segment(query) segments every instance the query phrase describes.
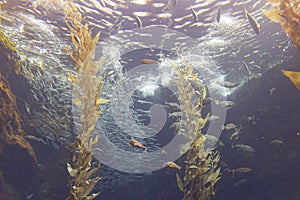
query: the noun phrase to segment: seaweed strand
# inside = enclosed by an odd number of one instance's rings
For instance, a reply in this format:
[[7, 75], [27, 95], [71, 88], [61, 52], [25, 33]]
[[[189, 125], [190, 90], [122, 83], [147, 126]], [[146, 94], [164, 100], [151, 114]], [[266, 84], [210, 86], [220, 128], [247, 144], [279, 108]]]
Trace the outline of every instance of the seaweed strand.
[[209, 114], [205, 118], [201, 118], [202, 102], [206, 95], [205, 85], [201, 84], [197, 77], [197, 73], [195, 73], [193, 67], [187, 63], [183, 63], [179, 64], [171, 63], [171, 66], [176, 70], [178, 77], [177, 85], [179, 92], [179, 98], [181, 105], [181, 109], [186, 118], [181, 120], [183, 134], [191, 143], [191, 145], [184, 145], [181, 147], [183, 152], [187, 150], [185, 172], [183, 180], [177, 173], [176, 177], [179, 189], [184, 193], [184, 200], [210, 200], [215, 196], [216, 192], [215, 185], [220, 178], [220, 169], [218, 165], [220, 155], [216, 149], [205, 149], [204, 147], [205, 135], [202, 134], [201, 130], [205, 125], [208, 120]]
[[66, 13], [66, 22], [71, 34], [71, 38], [74, 48], [71, 49], [70, 56], [75, 64], [75, 74], [68, 74], [69, 77], [72, 83], [72, 88], [74, 95], [74, 104], [79, 107], [82, 113], [80, 117], [81, 125], [80, 135], [78, 135], [74, 143], [72, 164], [67, 163], [67, 168], [71, 177], [70, 182], [70, 193], [67, 199], [71, 200], [92, 199], [99, 195], [99, 192], [90, 194], [101, 177], [95, 176], [95, 174], [101, 165], [92, 168], [91, 164], [92, 160], [92, 156], [91, 152], [92, 148], [98, 141], [98, 136], [92, 137], [91, 133], [102, 111], [98, 106], [109, 101], [100, 98], [103, 82], [103, 76], [96, 76], [101, 67], [101, 61], [95, 62], [95, 49], [100, 36], [99, 32], [93, 39], [91, 30], [87, 24], [83, 24], [83, 18], [76, 5], [72, 1], [68, 1], [65, 11]]

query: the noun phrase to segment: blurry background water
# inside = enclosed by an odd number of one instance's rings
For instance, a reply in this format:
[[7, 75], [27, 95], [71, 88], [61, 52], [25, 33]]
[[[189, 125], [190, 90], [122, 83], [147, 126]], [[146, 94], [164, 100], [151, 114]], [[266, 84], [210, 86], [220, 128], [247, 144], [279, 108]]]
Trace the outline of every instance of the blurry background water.
[[[151, 105], [156, 104], [165, 105], [167, 114], [171, 112], [165, 102], [176, 102], [168, 88], [173, 73], [162, 63], [151, 73], [136, 80], [129, 80], [125, 72], [139, 65], [141, 60], [146, 58], [158, 61], [167, 56], [173, 60], [188, 59], [205, 79], [209, 91], [216, 93], [219, 97], [235, 102], [235, 106], [226, 112], [225, 124], [232, 122], [243, 127], [238, 141], [229, 140], [231, 134], [224, 130], [219, 139], [225, 144], [219, 146], [223, 163], [229, 168], [250, 167], [252, 172], [233, 176], [225, 171], [222, 172], [222, 178], [217, 185], [218, 190], [216, 199], [252, 199], [259, 200], [300, 199], [298, 179], [300, 175], [297, 170], [299, 166], [300, 119], [299, 106], [300, 94], [288, 80], [279, 72], [281, 68], [299, 70], [300, 54], [278, 24], [273, 23], [262, 14], [261, 10], [271, 7], [266, 0], [229, 0], [225, 1], [205, 0], [84, 0], [75, 2], [94, 33], [101, 32], [100, 43], [96, 53], [98, 57], [104, 56], [104, 63], [102, 71], [106, 76], [103, 96], [111, 100], [111, 104], [103, 108], [105, 111], [97, 124], [105, 135], [119, 148], [130, 151], [134, 151], [127, 144], [132, 135], [145, 137], [146, 127], [150, 133], [158, 129], [149, 126]], [[10, 84], [18, 91], [17, 96], [25, 102], [22, 108], [28, 130], [34, 135], [43, 140], [44, 144], [32, 142], [41, 164], [49, 162], [50, 158], [44, 158], [48, 155], [55, 157], [58, 150], [71, 141], [76, 131], [72, 118], [76, 122], [76, 111], [72, 111], [72, 92], [65, 74], [73, 71], [73, 64], [64, 47], [71, 44], [70, 35], [65, 22], [63, 1], [35, 0], [10, 0], [2, 6], [1, 30], [16, 43], [25, 65], [21, 72], [26, 75], [28, 85], [20, 87], [15, 81]], [[96, 199], [182, 199], [182, 195], [178, 190], [175, 177], [176, 171], [165, 169], [139, 174], [121, 172], [103, 165], [100, 172], [103, 178], [95, 188], [103, 192]], [[172, 139], [174, 129], [168, 128], [173, 119], [167, 119], [160, 132], [151, 137], [144, 138], [143, 143], [152, 151], [158, 150]], [[165, 31], [157, 44], [149, 44], [153, 35], [142, 31], [150, 27], [157, 27]], [[256, 34], [247, 20], [244, 9], [250, 13], [261, 26], [261, 34]], [[67, 185], [60, 188], [51, 186], [53, 195], [46, 198], [51, 199], [64, 199]], [[35, 188], [30, 191], [22, 191], [26, 199], [39, 199]], [[251, 146], [255, 150], [251, 153], [235, 148], [237, 143]], [[220, 85], [224, 80], [240, 84], [232, 89]], [[220, 22], [215, 21], [219, 8], [221, 13]], [[116, 119], [124, 119], [122, 124], [117, 124]], [[65, 170], [65, 162], [59, 165]], [[182, 165], [184, 159], [177, 161]], [[197, 13], [195, 18], [192, 9]]]

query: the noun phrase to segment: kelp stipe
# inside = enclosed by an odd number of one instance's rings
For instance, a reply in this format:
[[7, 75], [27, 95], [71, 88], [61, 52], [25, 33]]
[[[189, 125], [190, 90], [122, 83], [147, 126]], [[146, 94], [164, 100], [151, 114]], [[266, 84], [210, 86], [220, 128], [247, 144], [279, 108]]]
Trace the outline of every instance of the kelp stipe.
[[179, 92], [179, 100], [181, 104], [181, 108], [185, 119], [182, 119], [181, 122], [183, 134], [189, 141], [192, 141], [191, 145], [184, 145], [181, 147], [183, 152], [187, 151], [186, 158], [185, 174], [183, 179], [176, 173], [176, 177], [179, 189], [184, 193], [184, 200], [210, 200], [215, 196], [216, 192], [215, 185], [220, 178], [220, 168], [218, 165], [220, 158], [219, 152], [215, 149], [204, 149], [204, 142], [206, 138], [201, 132], [201, 130], [205, 125], [209, 118], [209, 114], [204, 118], [201, 117], [202, 106], [203, 100], [206, 96], [206, 89], [204, 84], [200, 83], [192, 66], [187, 63], [176, 64], [171, 62], [171, 66], [176, 70], [178, 78], [177, 85]]
[[66, 15], [66, 23], [71, 33], [71, 37], [74, 48], [70, 50], [70, 56], [75, 63], [75, 74], [67, 74], [71, 80], [74, 97], [73, 103], [78, 106], [81, 112], [80, 120], [81, 122], [81, 134], [76, 139], [74, 144], [72, 164], [67, 164], [68, 171], [71, 177], [70, 182], [70, 193], [67, 198], [70, 200], [93, 199], [100, 194], [98, 193], [90, 194], [100, 178], [95, 176], [95, 172], [99, 169], [100, 165], [93, 169], [91, 168], [92, 156], [91, 151], [94, 144], [98, 143], [98, 136], [92, 137], [91, 133], [102, 111], [99, 109], [99, 105], [109, 101], [100, 98], [101, 91], [103, 85], [102, 76], [97, 76], [97, 73], [101, 67], [101, 62], [95, 62], [95, 49], [100, 36], [100, 32], [92, 39], [92, 33], [87, 24], [83, 25], [83, 18], [76, 5], [71, 2], [73, 1], [68, 1], [65, 9]]

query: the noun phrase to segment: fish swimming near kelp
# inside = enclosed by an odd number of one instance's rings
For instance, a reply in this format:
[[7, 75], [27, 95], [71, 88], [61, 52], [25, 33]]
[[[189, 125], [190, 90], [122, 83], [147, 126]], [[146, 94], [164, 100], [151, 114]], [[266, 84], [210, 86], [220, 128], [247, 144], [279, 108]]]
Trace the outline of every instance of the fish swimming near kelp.
[[248, 145], [244, 144], [234, 144], [233, 143], [232, 148], [239, 150], [237, 151], [241, 151], [249, 155], [251, 155], [256, 152], [254, 148]]
[[141, 149], [145, 151], [147, 150], [146, 147], [145, 147], [139, 142], [137, 140], [131, 139], [130, 141], [129, 139], [129, 144], [133, 146]]
[[252, 169], [247, 167], [240, 167], [242, 168], [233, 169], [225, 168], [224, 171], [230, 173], [233, 178], [236, 174], [244, 173], [248, 173], [252, 171]]
[[240, 135], [241, 135], [242, 126], [241, 128], [241, 126], [235, 130], [231, 135], [229, 139], [232, 140], [238, 140]]
[[256, 34], [260, 34], [260, 26], [254, 17], [244, 8], [245, 13], [252, 28], [255, 32]]
[[226, 81], [218, 81], [217, 83], [222, 86], [226, 88], [233, 88], [238, 86], [240, 84], [238, 83], [234, 83]]
[[163, 165], [163, 167], [168, 167], [169, 168], [176, 169], [180, 170], [182, 168], [174, 162], [165, 162]]
[[237, 127], [234, 123], [227, 123], [227, 124], [222, 126], [222, 130], [228, 131], [234, 129], [238, 128]]
[[195, 23], [199, 22], [198, 21], [198, 16], [194, 9], [193, 8], [191, 9], [193, 18]]

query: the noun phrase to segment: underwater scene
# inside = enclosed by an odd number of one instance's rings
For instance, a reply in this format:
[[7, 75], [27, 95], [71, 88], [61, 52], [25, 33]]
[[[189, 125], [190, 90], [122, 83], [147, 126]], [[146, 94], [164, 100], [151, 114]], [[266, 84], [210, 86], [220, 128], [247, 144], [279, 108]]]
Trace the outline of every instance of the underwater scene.
[[0, 200], [228, 200], [300, 200], [300, 0], [0, 0]]

